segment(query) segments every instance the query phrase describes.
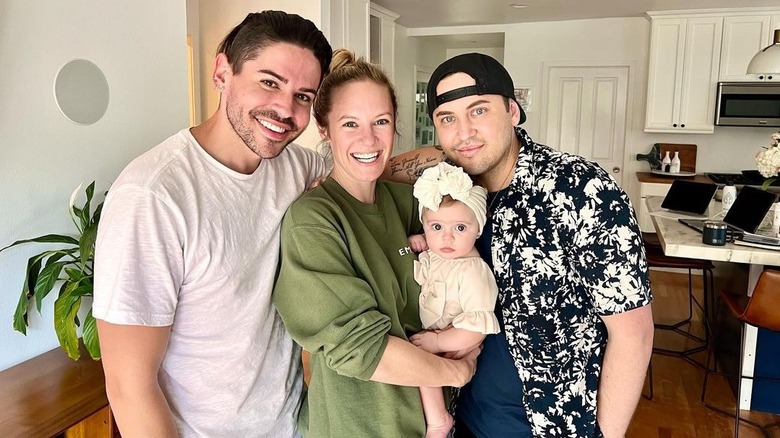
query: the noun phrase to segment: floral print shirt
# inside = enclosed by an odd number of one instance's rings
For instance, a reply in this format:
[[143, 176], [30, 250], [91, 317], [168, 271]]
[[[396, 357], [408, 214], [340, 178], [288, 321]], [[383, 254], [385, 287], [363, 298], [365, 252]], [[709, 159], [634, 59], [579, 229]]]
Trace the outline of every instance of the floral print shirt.
[[506, 338], [524, 390], [524, 403], [534, 435], [540, 437], [602, 437], [596, 421], [597, 393], [607, 337], [606, 328], [600, 316], [616, 314], [647, 305], [652, 300], [646, 259], [635, 214], [627, 195], [609, 175], [597, 165], [581, 157], [554, 150], [534, 142], [522, 128], [516, 127], [520, 150], [512, 182], [498, 201], [492, 219], [492, 256], [505, 323]]

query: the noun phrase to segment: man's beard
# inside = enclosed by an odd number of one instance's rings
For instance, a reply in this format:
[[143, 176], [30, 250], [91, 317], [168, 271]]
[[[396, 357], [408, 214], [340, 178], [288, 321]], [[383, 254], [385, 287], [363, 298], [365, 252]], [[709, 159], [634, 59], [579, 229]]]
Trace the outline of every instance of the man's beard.
[[[256, 109], [246, 112], [240, 107], [228, 104], [227, 107], [227, 115], [229, 122], [236, 133], [250, 150], [262, 159], [269, 159], [278, 156], [286, 146], [297, 138], [301, 133], [292, 118], [282, 118], [276, 111], [269, 109]], [[290, 127], [287, 133], [288, 137], [282, 140], [277, 141], [263, 137], [258, 139], [252, 126], [253, 121], [259, 124], [258, 117], [266, 118]]]

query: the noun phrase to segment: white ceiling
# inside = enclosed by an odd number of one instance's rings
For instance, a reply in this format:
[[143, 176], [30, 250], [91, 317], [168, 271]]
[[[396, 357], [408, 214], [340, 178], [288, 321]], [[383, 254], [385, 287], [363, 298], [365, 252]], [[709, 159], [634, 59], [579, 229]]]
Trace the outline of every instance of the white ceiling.
[[[614, 17], [641, 17], [648, 11], [684, 10], [695, 9], [763, 7], [778, 7], [778, 0], [545, 0], [370, 0], [374, 3], [400, 15], [396, 22], [408, 28], [421, 28], [447, 26], [502, 24], [526, 22], [554, 21]], [[520, 9], [509, 6], [514, 3], [528, 6]]]

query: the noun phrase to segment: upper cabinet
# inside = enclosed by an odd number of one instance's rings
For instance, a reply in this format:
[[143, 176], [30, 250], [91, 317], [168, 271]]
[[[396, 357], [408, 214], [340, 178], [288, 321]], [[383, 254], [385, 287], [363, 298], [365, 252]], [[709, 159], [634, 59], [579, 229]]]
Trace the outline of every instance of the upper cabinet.
[[331, 44], [334, 49], [342, 47], [348, 48], [357, 56], [381, 65], [391, 79], [393, 78], [394, 62], [395, 22], [399, 15], [393, 12], [372, 3], [368, 0], [322, 0], [322, 13], [323, 29]]
[[394, 77], [394, 56], [395, 34], [395, 21], [400, 15], [372, 3], [370, 7], [370, 62], [381, 65], [391, 79]]
[[780, 77], [776, 75], [751, 75], [746, 73], [747, 66], [752, 58], [758, 51], [772, 43], [773, 30], [780, 28], [780, 11], [776, 14], [763, 14], [725, 17], [723, 27], [723, 42], [721, 52], [720, 72], [719, 77], [720, 81], [764, 81], [769, 80], [780, 81]]
[[723, 17], [677, 17], [673, 18], [652, 18], [645, 132], [702, 133], [713, 133], [714, 127], [715, 94], [719, 71], [719, 64], [723, 23]]
[[359, 57], [369, 58], [369, 18], [370, 4], [369, 0], [326, 0], [322, 2], [323, 22], [323, 29], [329, 41], [334, 49], [343, 47], [349, 49]]
[[706, 134], [714, 132], [717, 81], [780, 81], [779, 75], [749, 75], [745, 72], [750, 61], [757, 52], [772, 43], [773, 29], [780, 29], [780, 8], [753, 8], [662, 12], [648, 12], [651, 19], [651, 40], [650, 44], [645, 132]]

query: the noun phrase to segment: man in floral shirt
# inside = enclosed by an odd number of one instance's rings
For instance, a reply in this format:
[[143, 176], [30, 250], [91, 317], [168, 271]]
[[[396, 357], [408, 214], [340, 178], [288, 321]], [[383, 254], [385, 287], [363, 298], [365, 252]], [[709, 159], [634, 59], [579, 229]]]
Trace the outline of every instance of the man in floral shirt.
[[486, 338], [473, 381], [462, 389], [457, 411], [456, 437], [623, 437], [639, 399], [652, 348], [653, 328], [648, 270], [638, 225], [629, 199], [615, 181], [593, 162], [535, 143], [519, 125], [526, 119], [523, 111], [514, 98], [512, 79], [497, 60], [474, 52], [447, 60], [434, 71], [428, 86], [428, 107], [443, 149], [411, 152], [390, 162], [389, 178], [402, 179], [404, 173], [413, 180], [417, 165], [426, 166], [443, 157], [459, 165], [489, 191], [489, 219], [478, 246], [482, 256], [493, 268], [500, 289], [496, 310], [503, 332]]

